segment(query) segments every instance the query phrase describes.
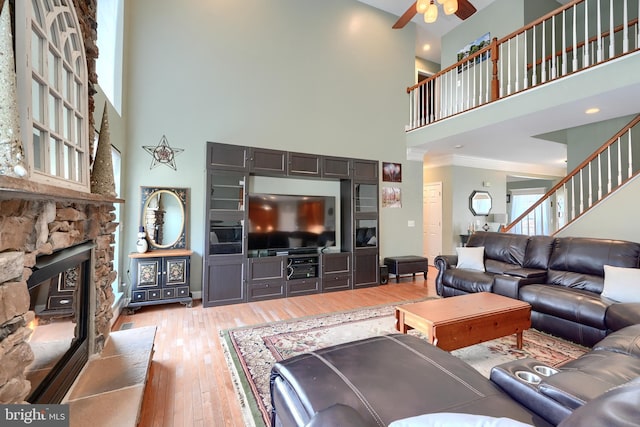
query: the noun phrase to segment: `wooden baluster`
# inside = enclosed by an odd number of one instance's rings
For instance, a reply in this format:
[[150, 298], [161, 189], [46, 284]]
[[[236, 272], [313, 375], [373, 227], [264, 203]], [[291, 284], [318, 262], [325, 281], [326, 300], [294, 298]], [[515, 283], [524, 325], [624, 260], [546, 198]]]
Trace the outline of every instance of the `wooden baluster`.
[[566, 25], [567, 27], [566, 18], [566, 10], [563, 10], [562, 15], [562, 75], [566, 75], [568, 71], [567, 68], [567, 44]]
[[628, 178], [630, 178], [631, 177], [633, 173], [633, 169], [632, 165], [633, 163], [632, 158], [633, 160], [632, 153], [632, 146], [631, 129], [629, 129], [628, 132]]
[[623, 53], [627, 53], [629, 51], [628, 20], [628, 9], [627, 0], [624, 0], [623, 3]]
[[592, 168], [592, 163], [594, 162], [589, 162], [588, 167], [588, 199], [587, 208], [591, 207], [593, 203], [593, 189]]
[[588, 35], [588, 0], [583, 3], [585, 8], [584, 15], [584, 52], [583, 68], [590, 66], [590, 61], [588, 45], [589, 36]]
[[577, 20], [576, 16], [577, 12], [577, 6], [575, 5], [572, 7], [573, 11], [573, 60], [572, 64], [573, 72], [577, 71], [578, 69], [578, 60], [577, 39], [577, 24], [576, 20]]
[[609, 40], [609, 57], [610, 59], [614, 57], [615, 55], [615, 47], [614, 24], [614, 13], [613, 0], [611, 0], [610, 3], [610, 17]]
[[493, 66], [492, 74], [491, 97], [492, 101], [499, 99], [499, 93], [500, 83], [498, 79], [498, 71], [499, 51], [497, 47], [497, 38], [493, 37], [491, 44], [491, 55]]
[[520, 68], [519, 63], [520, 59], [519, 54], [519, 41], [520, 35], [519, 35], [515, 37], [515, 51], [516, 49], [515, 58], [515, 62], [516, 62], [514, 67], [515, 71], [515, 92], [519, 92], [519, 74]]
[[573, 220], [574, 217], [575, 219], [575, 187], [574, 182], [575, 176], [571, 178], [571, 212], [572, 214], [570, 219], [568, 220]]
[[599, 200], [603, 197], [602, 190], [602, 173], [601, 160], [602, 154], [599, 154], [597, 158], [598, 166], [598, 200]]
[[612, 186], [612, 171], [611, 150], [611, 146], [608, 146], [607, 149], [608, 170], [608, 181], [607, 194], [611, 192]]
[[602, 19], [601, 12], [601, 7], [600, 0], [597, 0], [597, 55], [597, 59], [598, 63], [603, 61], [602, 41], [602, 37], [601, 20]]
[[584, 182], [583, 175], [584, 169], [581, 169], [579, 173], [579, 177], [580, 195], [579, 214], [581, 214], [584, 210]]
[[546, 62], [546, 21], [542, 21], [542, 35], [541, 50], [542, 48], [541, 55], [541, 84], [547, 81]]
[[554, 15], [551, 20], [552, 30], [552, 48], [551, 53], [552, 51], [551, 64], [551, 79], [553, 79], [557, 78], [556, 70], [557, 68], [556, 42], [555, 31], [555, 20], [556, 16]]
[[617, 151], [618, 169], [617, 167], [618, 173], [618, 179], [617, 186], [621, 185], [622, 181], [622, 170], [621, 149], [621, 139], [622, 138], [618, 137], [617, 142]]

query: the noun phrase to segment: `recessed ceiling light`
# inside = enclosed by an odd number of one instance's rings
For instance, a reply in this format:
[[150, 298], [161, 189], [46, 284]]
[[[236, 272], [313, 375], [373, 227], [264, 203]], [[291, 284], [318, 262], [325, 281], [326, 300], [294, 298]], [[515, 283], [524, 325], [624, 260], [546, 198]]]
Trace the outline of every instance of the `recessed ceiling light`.
[[431, 49], [431, 45], [427, 43], [428, 44], [424, 44], [423, 47], [423, 51], [429, 51]]
[[586, 114], [594, 114], [599, 112], [600, 110], [599, 108], [595, 107], [594, 108], [590, 108], [585, 111]]
[[459, 144], [457, 145], [455, 145], [454, 148], [457, 149], [463, 148], [463, 145]]

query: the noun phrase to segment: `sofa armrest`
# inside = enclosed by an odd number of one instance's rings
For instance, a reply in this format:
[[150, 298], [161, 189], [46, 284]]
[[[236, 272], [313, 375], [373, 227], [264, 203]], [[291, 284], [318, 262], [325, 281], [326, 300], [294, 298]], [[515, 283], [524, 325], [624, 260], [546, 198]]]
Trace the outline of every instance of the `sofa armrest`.
[[609, 330], [616, 331], [625, 327], [640, 323], [640, 303], [614, 303], [608, 307], [605, 316], [605, 322]]
[[309, 422], [304, 427], [308, 427], [345, 426], [356, 427], [366, 427], [367, 424], [357, 411], [349, 406], [341, 404], [335, 404], [315, 414]]
[[498, 294], [515, 299], [519, 299], [519, 292], [520, 288], [528, 284], [541, 283], [540, 279], [539, 277], [527, 278], [504, 274], [494, 276], [493, 283], [492, 292]]
[[438, 271], [435, 283], [436, 283], [436, 291], [438, 295], [443, 295], [443, 291], [442, 278], [445, 271], [449, 269], [454, 267], [457, 263], [458, 259], [457, 255], [439, 255], [435, 257], [433, 262]]

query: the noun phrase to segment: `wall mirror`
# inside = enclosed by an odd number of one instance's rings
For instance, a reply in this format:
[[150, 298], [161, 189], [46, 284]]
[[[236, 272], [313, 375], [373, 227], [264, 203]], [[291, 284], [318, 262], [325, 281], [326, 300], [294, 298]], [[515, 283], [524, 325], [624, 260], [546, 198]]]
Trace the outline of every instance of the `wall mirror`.
[[173, 188], [141, 187], [141, 213], [140, 224], [144, 226], [148, 242], [151, 249], [171, 249], [186, 248], [187, 244], [188, 188]]
[[485, 216], [489, 214], [492, 207], [492, 200], [490, 194], [486, 191], [474, 190], [469, 197], [469, 207], [471, 211], [474, 216]]

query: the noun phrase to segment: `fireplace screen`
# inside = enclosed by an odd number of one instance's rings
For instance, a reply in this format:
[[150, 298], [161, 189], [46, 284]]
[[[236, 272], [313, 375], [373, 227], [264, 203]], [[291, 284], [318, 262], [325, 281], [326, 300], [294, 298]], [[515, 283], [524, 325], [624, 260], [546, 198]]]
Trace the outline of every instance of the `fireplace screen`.
[[28, 283], [31, 301], [29, 309], [35, 313], [35, 318], [29, 326], [33, 330], [28, 340], [34, 354], [34, 360], [26, 371], [27, 378], [31, 383], [32, 392], [28, 400], [32, 403], [57, 403], [61, 401], [88, 358], [88, 348], [87, 341], [88, 319], [87, 315], [89, 274], [92, 244], [84, 244], [46, 256], [39, 257], [36, 262], [36, 267]]

